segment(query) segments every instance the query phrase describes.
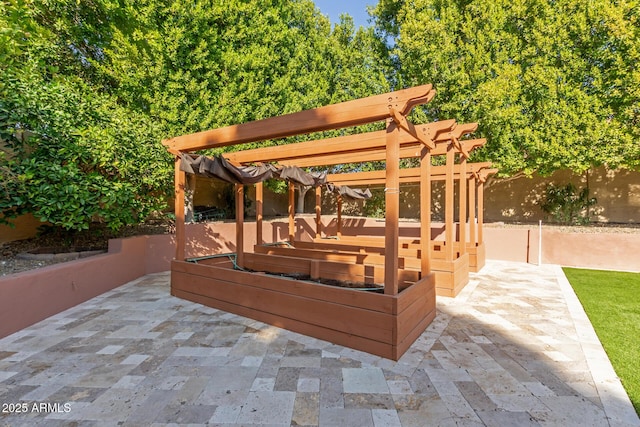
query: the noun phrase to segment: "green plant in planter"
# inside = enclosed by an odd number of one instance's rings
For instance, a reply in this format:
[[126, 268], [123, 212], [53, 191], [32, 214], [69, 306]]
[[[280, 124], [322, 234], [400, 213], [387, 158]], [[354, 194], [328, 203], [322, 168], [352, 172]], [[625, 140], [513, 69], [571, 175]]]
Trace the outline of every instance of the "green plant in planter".
[[546, 189], [545, 196], [541, 204], [541, 209], [550, 216], [554, 221], [562, 224], [575, 225], [581, 225], [589, 223], [590, 219], [588, 209], [597, 204], [597, 199], [593, 197], [589, 197], [589, 190], [587, 186], [578, 192], [575, 186], [571, 183], [564, 186], [557, 186], [551, 183]]

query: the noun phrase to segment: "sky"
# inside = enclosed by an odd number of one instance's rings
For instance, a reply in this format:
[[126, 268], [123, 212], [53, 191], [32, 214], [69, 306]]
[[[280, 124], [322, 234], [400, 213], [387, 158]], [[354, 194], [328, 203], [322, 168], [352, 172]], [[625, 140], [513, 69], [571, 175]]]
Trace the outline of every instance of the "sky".
[[378, 0], [314, 0], [314, 2], [324, 15], [328, 15], [332, 25], [339, 22], [339, 17], [341, 13], [347, 13], [353, 17], [356, 28], [360, 26], [367, 26], [370, 24], [366, 21], [369, 17], [366, 9], [368, 5], [375, 5]]

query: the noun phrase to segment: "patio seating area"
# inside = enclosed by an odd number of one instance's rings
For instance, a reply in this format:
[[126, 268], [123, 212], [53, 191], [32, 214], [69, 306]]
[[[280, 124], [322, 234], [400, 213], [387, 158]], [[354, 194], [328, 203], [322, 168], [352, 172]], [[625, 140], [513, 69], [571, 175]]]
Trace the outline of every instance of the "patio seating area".
[[[147, 275], [0, 340], [0, 403], [28, 403], [26, 414], [0, 414], [0, 426], [69, 425], [255, 425], [390, 426], [459, 425], [638, 426], [639, 421], [573, 291], [558, 266], [489, 261], [480, 273], [470, 273], [470, 284], [455, 298], [437, 297], [438, 315], [398, 362], [350, 349], [170, 296], [169, 273]], [[47, 403], [42, 412], [33, 411], [34, 404]]]

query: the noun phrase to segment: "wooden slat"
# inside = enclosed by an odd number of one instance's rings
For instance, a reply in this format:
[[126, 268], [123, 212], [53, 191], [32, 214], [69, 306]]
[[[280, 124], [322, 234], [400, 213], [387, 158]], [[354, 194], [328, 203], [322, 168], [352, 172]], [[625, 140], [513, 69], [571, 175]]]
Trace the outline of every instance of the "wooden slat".
[[257, 141], [280, 138], [295, 135], [364, 124], [384, 120], [390, 116], [389, 108], [392, 107], [407, 115], [412, 107], [429, 101], [433, 96], [431, 84], [416, 87], [308, 110], [265, 119], [172, 138], [162, 142], [172, 151], [193, 151]]
[[[385, 160], [386, 131], [375, 131], [365, 133], [318, 140], [225, 153], [224, 155], [228, 160], [239, 163], [273, 162], [277, 161], [283, 164], [291, 164], [303, 167], [328, 165], [345, 163], [345, 158], [348, 157], [348, 162], [360, 162], [380, 160]], [[451, 132], [440, 132], [443, 128], [455, 126], [455, 120], [446, 120], [417, 126], [424, 129], [424, 132], [434, 134], [436, 146], [432, 151], [432, 155], [446, 155], [446, 146], [451, 137]], [[405, 132], [400, 132], [401, 158], [419, 157], [423, 144], [411, 135]], [[486, 144], [486, 139], [472, 139], [460, 141], [463, 151], [469, 152]]]
[[425, 313], [429, 313], [436, 310], [436, 296], [435, 287], [431, 287], [412, 301], [401, 313], [398, 317], [397, 328], [397, 341], [401, 341], [405, 339], [413, 329], [419, 322], [418, 318], [423, 318]]
[[[327, 260], [318, 260], [319, 266], [319, 278], [335, 280], [346, 282], [375, 283], [379, 284], [384, 282], [384, 264], [380, 265], [359, 263], [331, 259]], [[247, 259], [246, 263], [247, 267], [253, 270], [274, 273], [278, 273], [311, 275], [311, 263], [312, 259], [300, 256], [292, 251], [289, 256], [277, 254], [247, 254]], [[417, 280], [417, 274], [409, 274], [407, 280], [413, 281]], [[373, 267], [372, 274], [368, 276], [365, 272], [367, 267]]]
[[303, 249], [296, 247], [257, 246], [254, 247], [254, 252], [257, 253], [272, 255], [278, 255], [319, 260], [326, 260], [350, 263], [364, 264], [371, 255], [358, 253], [340, 252], [330, 251], [315, 249]]
[[[383, 161], [386, 157], [386, 151], [383, 145], [382, 147], [370, 148], [363, 147], [357, 150], [346, 150], [342, 152], [326, 154], [320, 153], [312, 157], [306, 156], [294, 156], [284, 159], [278, 159], [278, 163], [282, 165], [293, 165], [301, 167], [307, 167], [328, 166], [349, 163], [353, 163], [377, 161]], [[402, 146], [402, 132], [401, 137], [400, 158], [416, 158], [420, 156], [422, 145], [413, 141]], [[486, 139], [475, 139], [462, 141], [461, 142], [463, 149], [468, 152], [485, 144]], [[432, 153], [432, 155], [441, 155], [446, 154], [446, 143], [438, 143]], [[228, 157], [233, 157], [230, 153]]]
[[[295, 241], [294, 246], [298, 248], [329, 250], [342, 252], [366, 254], [369, 256], [377, 255], [384, 256], [385, 250], [385, 245], [384, 240], [380, 239], [368, 241], [364, 235], [362, 241], [344, 240], [344, 235], [342, 240], [324, 239], [314, 240], [314, 242], [307, 242]], [[420, 258], [420, 253], [419, 244], [411, 247], [401, 247], [406, 244], [402, 243], [399, 247], [398, 251], [399, 259], [406, 258]], [[368, 262], [374, 258], [367, 258]], [[432, 246], [437, 243], [432, 242]]]
[[[327, 181], [339, 185], [350, 185], [354, 186], [361, 185], [368, 185], [384, 183], [385, 175], [385, 170], [374, 171], [331, 174], [327, 175]], [[466, 177], [484, 168], [491, 166], [490, 162], [482, 162], [480, 163], [467, 163], [466, 167], [459, 165], [454, 165], [453, 169], [454, 179], [459, 179], [460, 173], [466, 170]], [[421, 172], [420, 168], [406, 168], [399, 171], [400, 177], [400, 181], [405, 183], [410, 182], [420, 182]], [[431, 166], [430, 178], [434, 180], [446, 179], [446, 166]]]
[[[384, 266], [385, 256], [378, 253], [359, 252], [357, 246], [350, 246], [347, 251], [338, 251], [312, 247], [303, 249], [297, 243], [294, 247], [254, 246], [254, 252], [263, 254], [274, 255], [339, 262], [345, 263], [380, 266]], [[420, 269], [419, 255], [419, 251], [411, 251], [408, 259], [401, 255], [398, 262], [400, 268]]]
[[[474, 246], [470, 248], [469, 254], [470, 254], [469, 268], [471, 272], [479, 272], [484, 266], [486, 262], [486, 251], [485, 244], [481, 243]], [[473, 262], [471, 258], [471, 257], [473, 257]]]
[[200, 265], [184, 262], [173, 262], [172, 267], [172, 273], [187, 273], [195, 276], [212, 277], [256, 287], [287, 293], [305, 296], [311, 298], [339, 303], [345, 305], [386, 313], [393, 313], [397, 303], [396, 298], [387, 295], [364, 292], [352, 289], [340, 288], [327, 285], [307, 283], [286, 278], [277, 277], [263, 274], [259, 275], [215, 266]]

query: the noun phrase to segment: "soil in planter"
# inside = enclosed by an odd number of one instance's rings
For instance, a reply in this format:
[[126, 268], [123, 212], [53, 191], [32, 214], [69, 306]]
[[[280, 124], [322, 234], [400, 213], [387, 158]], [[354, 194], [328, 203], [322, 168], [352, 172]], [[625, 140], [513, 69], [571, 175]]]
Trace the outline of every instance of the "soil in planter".
[[379, 284], [368, 284], [361, 282], [347, 281], [343, 281], [332, 279], [321, 278], [317, 279], [313, 279], [308, 275], [300, 273], [273, 273], [262, 271], [257, 271], [249, 269], [244, 269], [244, 271], [255, 273], [260, 273], [273, 276], [290, 278], [296, 280], [304, 281], [338, 287], [356, 289], [360, 289], [378, 293], [384, 293], [384, 286]]

